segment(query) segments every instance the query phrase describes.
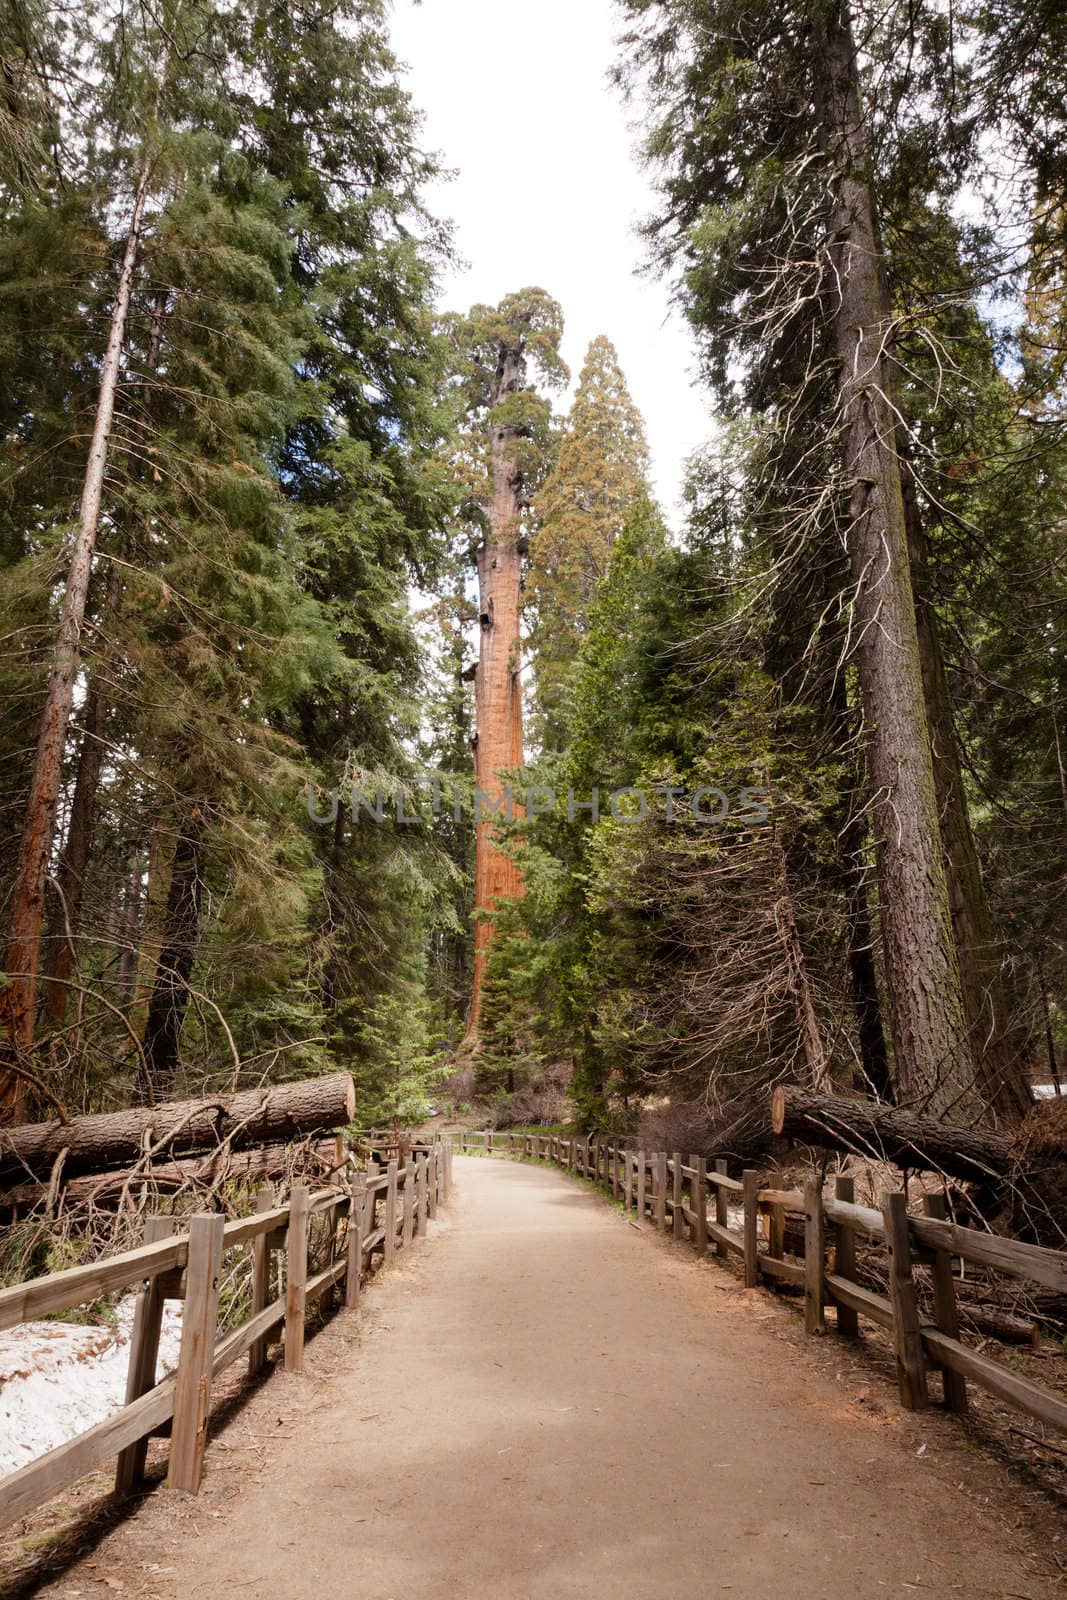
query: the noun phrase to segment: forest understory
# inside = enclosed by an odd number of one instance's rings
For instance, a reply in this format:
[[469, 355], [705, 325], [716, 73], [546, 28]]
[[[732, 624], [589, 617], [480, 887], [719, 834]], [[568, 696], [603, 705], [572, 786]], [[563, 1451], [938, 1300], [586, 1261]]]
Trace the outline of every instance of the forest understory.
[[[449, 307], [442, 290], [460, 255], [450, 222], [432, 206], [449, 154], [432, 155], [381, 1], [0, 1], [0, 944], [0, 1284], [128, 1245], [152, 1210], [247, 1212], [260, 1185], [337, 1175], [343, 1135], [362, 1152], [442, 1127], [559, 1129], [786, 1175], [852, 1173], [871, 1190], [946, 1191], [953, 1218], [1058, 1250], [1067, 1242], [1067, 12], [1034, 0], [869, 5], [860, 0], [619, 0], [613, 90], [633, 120], [654, 203], [641, 228], [643, 264], [684, 318], [713, 425], [686, 462], [682, 506], [660, 504], [647, 430], [608, 327], [592, 338], [573, 377], [562, 356], [567, 306], [520, 280], [495, 304]], [[1012, 1358], [1049, 1371], [1067, 1335], [1067, 1304], [1033, 1295], [975, 1307], [978, 1337], [1042, 1339]], [[771, 1116], [775, 1089], [809, 1105], [778, 1131]]]

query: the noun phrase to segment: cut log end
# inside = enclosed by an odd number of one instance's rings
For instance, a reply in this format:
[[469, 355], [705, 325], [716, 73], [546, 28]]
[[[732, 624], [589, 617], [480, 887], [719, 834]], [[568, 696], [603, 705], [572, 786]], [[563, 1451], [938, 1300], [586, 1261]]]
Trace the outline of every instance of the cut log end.
[[771, 1105], [771, 1123], [773, 1133], [777, 1136], [782, 1136], [785, 1128], [786, 1112], [786, 1091], [784, 1085], [778, 1084], [773, 1089]]

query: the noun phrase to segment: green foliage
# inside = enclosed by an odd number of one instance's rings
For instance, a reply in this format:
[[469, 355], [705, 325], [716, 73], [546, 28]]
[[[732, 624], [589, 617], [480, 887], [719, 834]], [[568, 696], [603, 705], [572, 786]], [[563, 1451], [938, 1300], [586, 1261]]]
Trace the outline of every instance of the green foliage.
[[542, 748], [561, 747], [572, 710], [575, 664], [586, 629], [586, 615], [597, 584], [606, 572], [613, 547], [635, 502], [648, 496], [648, 454], [642, 419], [631, 399], [613, 345], [601, 336], [590, 345], [552, 469], [537, 500], [537, 527], [532, 540], [525, 595], [529, 637], [536, 668], [536, 733]]
[[[22, 713], [6, 732], [0, 870], [12, 864], [67, 532], [77, 512], [87, 435], [134, 183], [150, 167], [149, 224], [136, 261], [99, 546], [82, 651], [89, 705], [99, 699], [108, 759], [96, 786], [89, 861], [74, 927], [78, 979], [89, 994], [68, 1052], [69, 1093], [114, 1102], [134, 1064], [161, 953], [176, 936], [166, 904], [176, 839], [195, 822], [194, 877], [199, 887], [181, 1016], [181, 1073], [192, 1079], [235, 1073], [234, 1050], [252, 1078], [347, 1065], [384, 1115], [427, 1081], [425, 949], [439, 920], [453, 924], [454, 867], [433, 840], [312, 824], [303, 805], [307, 782], [323, 792], [373, 770], [405, 783], [416, 772], [422, 681], [408, 588], [433, 579], [453, 498], [439, 452], [448, 427], [447, 342], [434, 326], [430, 300], [447, 241], [419, 197], [434, 164], [418, 150], [416, 114], [401, 87], [378, 0], [291, 7], [260, 0], [237, 12], [205, 0], [135, 14], [96, 0], [87, 15], [31, 42], [21, 23], [0, 45], [21, 87], [6, 107], [21, 114], [53, 85], [65, 167], [49, 158], [50, 125], [0, 173], [0, 350], [12, 369], [3, 397], [5, 491], [0, 507], [4, 629], [16, 643], [0, 670]], [[69, 751], [67, 805], [92, 734], [76, 726]], [[545, 315], [531, 308], [534, 345], [546, 340]], [[49, 962], [65, 924], [54, 906]]]

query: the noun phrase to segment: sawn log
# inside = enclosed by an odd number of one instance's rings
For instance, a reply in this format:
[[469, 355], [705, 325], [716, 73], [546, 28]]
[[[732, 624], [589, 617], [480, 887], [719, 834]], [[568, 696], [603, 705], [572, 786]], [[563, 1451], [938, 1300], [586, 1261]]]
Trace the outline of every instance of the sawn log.
[[227, 1139], [244, 1148], [259, 1143], [277, 1143], [346, 1126], [355, 1114], [355, 1088], [350, 1074], [339, 1073], [242, 1091], [108, 1113], [76, 1117], [65, 1123], [54, 1121], [0, 1128], [0, 1186], [11, 1186], [34, 1178], [47, 1180], [61, 1155], [64, 1178], [132, 1164], [151, 1150], [154, 1160], [214, 1149]]

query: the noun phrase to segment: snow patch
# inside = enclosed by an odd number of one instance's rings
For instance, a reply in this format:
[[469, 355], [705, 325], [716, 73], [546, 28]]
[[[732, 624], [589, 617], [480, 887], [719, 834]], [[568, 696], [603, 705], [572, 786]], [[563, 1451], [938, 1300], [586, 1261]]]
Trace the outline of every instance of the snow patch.
[[[136, 1295], [132, 1293], [119, 1300], [115, 1324], [90, 1326], [51, 1321], [28, 1322], [0, 1335], [0, 1479], [115, 1413], [124, 1406], [130, 1343]], [[169, 1302], [164, 1306], [158, 1366], [160, 1379], [177, 1367], [181, 1327], [181, 1306]]]

